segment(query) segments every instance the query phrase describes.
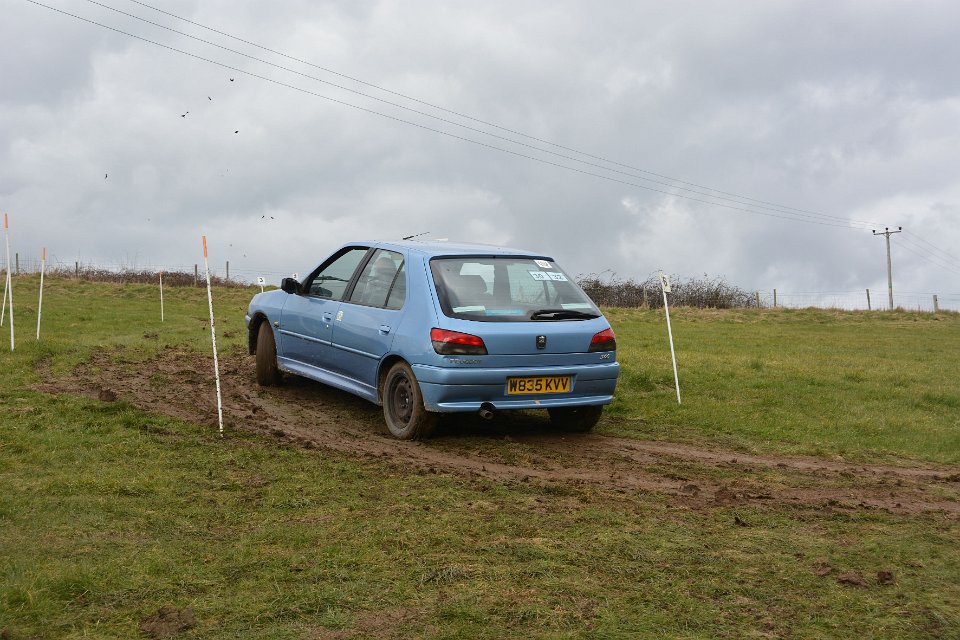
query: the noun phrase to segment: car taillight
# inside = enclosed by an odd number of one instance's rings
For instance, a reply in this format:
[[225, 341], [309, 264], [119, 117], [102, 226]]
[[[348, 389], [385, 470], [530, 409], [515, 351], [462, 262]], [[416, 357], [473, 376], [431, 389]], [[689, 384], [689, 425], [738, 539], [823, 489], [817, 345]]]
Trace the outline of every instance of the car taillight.
[[438, 354], [445, 355], [486, 355], [487, 351], [482, 338], [469, 334], [436, 328], [432, 328], [431, 333], [431, 338], [434, 349]]
[[616, 342], [615, 335], [611, 327], [607, 329], [597, 333], [592, 338], [588, 352], [593, 352], [612, 351], [616, 350]]

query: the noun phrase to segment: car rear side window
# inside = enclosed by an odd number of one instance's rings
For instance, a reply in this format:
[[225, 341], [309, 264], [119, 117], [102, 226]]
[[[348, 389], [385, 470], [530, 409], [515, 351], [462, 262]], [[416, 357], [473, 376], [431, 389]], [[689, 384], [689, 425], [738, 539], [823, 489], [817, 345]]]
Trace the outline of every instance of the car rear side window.
[[378, 249], [364, 267], [350, 296], [349, 302], [371, 306], [399, 309], [402, 305], [406, 287], [403, 278], [403, 257], [401, 253]]
[[538, 320], [578, 320], [598, 317], [601, 313], [581, 289], [555, 264], [547, 260], [523, 257], [484, 257], [434, 258], [430, 264], [441, 306], [446, 316], [489, 322], [508, 322]]
[[405, 301], [406, 293], [406, 287], [405, 264], [402, 264], [398, 272], [389, 294], [386, 306], [389, 309], [401, 309]]
[[361, 261], [369, 249], [360, 247], [354, 247], [346, 250], [340, 255], [314, 275], [308, 286], [309, 295], [334, 300], [341, 300], [348, 285]]

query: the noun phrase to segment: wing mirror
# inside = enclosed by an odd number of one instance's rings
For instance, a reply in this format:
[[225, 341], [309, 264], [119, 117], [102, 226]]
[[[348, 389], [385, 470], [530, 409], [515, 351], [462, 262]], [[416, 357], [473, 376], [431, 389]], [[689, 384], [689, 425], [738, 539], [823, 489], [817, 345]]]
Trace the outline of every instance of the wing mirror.
[[288, 277], [282, 279], [281, 284], [281, 290], [289, 294], [300, 294], [301, 286], [300, 282], [293, 278]]

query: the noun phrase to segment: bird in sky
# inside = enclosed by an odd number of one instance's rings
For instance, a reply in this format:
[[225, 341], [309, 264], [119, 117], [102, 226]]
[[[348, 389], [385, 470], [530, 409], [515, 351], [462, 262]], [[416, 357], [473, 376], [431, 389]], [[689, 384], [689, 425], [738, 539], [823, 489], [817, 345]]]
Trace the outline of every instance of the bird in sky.
[[208, 97], [209, 98], [207, 99], [212, 101], [212, 99], [209, 95]]
[[230, 77], [232, 78], [229, 78], [230, 83], [231, 82], [234, 82], [234, 78]]
[[235, 130], [235, 132], [233, 133], [238, 134], [239, 132], [239, 130]]
[[106, 172], [104, 178], [105, 179], [109, 178], [108, 177], [108, 175]]

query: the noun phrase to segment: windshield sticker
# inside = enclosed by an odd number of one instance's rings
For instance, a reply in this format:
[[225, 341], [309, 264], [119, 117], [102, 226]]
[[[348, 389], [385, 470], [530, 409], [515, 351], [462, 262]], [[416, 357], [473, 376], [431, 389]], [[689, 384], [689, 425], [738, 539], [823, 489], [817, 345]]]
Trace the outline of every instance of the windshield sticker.
[[520, 309], [486, 309], [486, 315], [491, 316], [525, 315], [524, 310]]
[[535, 264], [544, 269], [548, 269], [552, 268], [551, 263], [547, 261], [541, 260], [534, 260]]
[[550, 277], [547, 273], [540, 271], [532, 271], [528, 272], [533, 279], [539, 281], [546, 281], [550, 279]]
[[581, 309], [592, 310], [592, 306], [587, 303], [561, 303], [561, 307], [564, 309], [571, 309], [569, 310]]
[[482, 312], [486, 310], [485, 306], [479, 305], [471, 306], [454, 307], [453, 310], [456, 313]]
[[556, 281], [567, 281], [567, 277], [563, 273], [555, 272], [550, 272], [546, 274], [551, 280]]

